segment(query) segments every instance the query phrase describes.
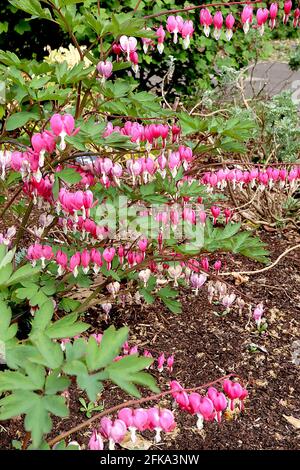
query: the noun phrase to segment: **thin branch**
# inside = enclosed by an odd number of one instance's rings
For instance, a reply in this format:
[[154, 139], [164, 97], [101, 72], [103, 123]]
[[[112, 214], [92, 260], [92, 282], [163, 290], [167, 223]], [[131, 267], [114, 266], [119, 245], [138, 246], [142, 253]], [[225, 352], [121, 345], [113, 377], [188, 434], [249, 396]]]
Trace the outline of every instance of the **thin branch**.
[[137, 11], [142, 0], [138, 0], [136, 5], [133, 11], [133, 14], [137, 12], [135, 11]]
[[252, 271], [247, 271], [231, 272], [219, 273], [219, 276], [243, 275], [253, 275], [265, 272], [271, 269], [277, 265], [283, 257], [284, 257], [289, 253], [297, 249], [300, 249], [300, 244], [294, 245], [296, 246], [291, 247], [284, 252], [270, 265], [264, 268], [258, 270]]

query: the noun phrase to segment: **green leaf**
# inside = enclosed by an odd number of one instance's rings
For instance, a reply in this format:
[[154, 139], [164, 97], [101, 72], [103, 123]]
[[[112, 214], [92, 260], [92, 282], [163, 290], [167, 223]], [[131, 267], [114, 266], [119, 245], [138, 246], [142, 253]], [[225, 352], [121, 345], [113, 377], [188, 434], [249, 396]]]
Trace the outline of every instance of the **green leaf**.
[[174, 290], [168, 287], [164, 287], [159, 290], [157, 295], [161, 298], [163, 299], [166, 298], [173, 298], [177, 296], [178, 295], [177, 291]]
[[91, 375], [90, 375], [86, 373], [84, 374], [77, 375], [77, 383], [79, 387], [87, 393], [89, 400], [95, 402], [97, 398], [97, 395], [102, 391], [103, 387], [101, 380], [104, 378], [103, 373], [98, 373]]
[[5, 286], [9, 280], [13, 271], [12, 265], [11, 264], [7, 264], [7, 265], [1, 268], [0, 271], [0, 286], [3, 285]]
[[233, 223], [227, 223], [224, 229], [223, 231], [222, 229], [221, 238], [223, 239], [230, 238], [234, 235], [239, 231], [241, 227], [241, 223], [240, 222], [235, 224]]
[[7, 131], [11, 131], [22, 127], [26, 124], [31, 120], [35, 121], [39, 118], [38, 114], [31, 112], [21, 112], [11, 115], [6, 121], [6, 129]]
[[150, 291], [144, 288], [141, 288], [139, 291], [140, 295], [142, 295], [145, 301], [150, 304], [153, 304], [155, 300], [155, 297], [149, 292]]
[[55, 175], [57, 176], [64, 181], [69, 184], [75, 184], [79, 182], [82, 178], [80, 174], [73, 168], [65, 168]]
[[144, 386], [155, 392], [160, 392], [153, 377], [149, 374], [141, 371], [152, 364], [153, 360], [152, 358], [139, 357], [136, 355], [131, 355], [113, 363], [104, 370], [108, 373], [108, 378], [132, 396], [140, 397], [140, 394], [135, 384]]
[[19, 288], [16, 290], [16, 294], [17, 298], [22, 300], [25, 299], [31, 299], [37, 294], [38, 290], [39, 289], [37, 285], [33, 284], [32, 285], [24, 288]]
[[6, 253], [3, 257], [0, 256], [1, 261], [0, 262], [0, 269], [4, 267], [9, 263], [11, 262], [15, 254], [15, 248]]
[[4, 22], [0, 22], [0, 34], [5, 33], [9, 32], [8, 31], [8, 22], [6, 21]]
[[89, 328], [88, 324], [81, 322], [77, 322], [78, 314], [72, 313], [57, 321], [47, 328], [46, 333], [49, 338], [56, 339], [68, 338], [73, 337], [85, 331]]
[[49, 405], [47, 401], [47, 397], [40, 396], [35, 394], [35, 396], [32, 400], [32, 406], [27, 410], [25, 419], [24, 424], [25, 430], [31, 432], [31, 436], [33, 444], [33, 447], [37, 448], [40, 444], [42, 440], [43, 435], [49, 433], [52, 427], [52, 421], [49, 415], [48, 411]]
[[23, 35], [25, 31], [26, 32], [31, 31], [31, 27], [28, 23], [28, 22], [24, 20], [20, 20], [16, 25], [14, 28], [14, 32], [15, 30], [18, 34]]
[[18, 390], [0, 400], [0, 421], [9, 419], [13, 417], [16, 417], [28, 411], [32, 405], [32, 401], [34, 400], [36, 395], [34, 392], [25, 390], [19, 391]]
[[44, 303], [48, 301], [48, 297], [41, 291], [43, 290], [40, 290], [37, 292], [31, 297], [29, 302], [30, 306], [37, 306], [41, 307]]
[[177, 314], [182, 312], [182, 307], [179, 301], [167, 298], [162, 298], [163, 301], [167, 308], [173, 313]]
[[40, 332], [37, 334], [35, 333], [31, 335], [31, 339], [33, 343], [36, 347], [41, 356], [40, 359], [38, 356], [32, 357], [32, 361], [37, 363], [42, 364], [49, 368], [54, 369], [60, 367], [63, 361], [63, 353], [59, 344], [55, 343], [45, 334]]
[[180, 113], [179, 117], [180, 119], [180, 125], [182, 129], [182, 134], [185, 135], [197, 133], [207, 130], [207, 121], [194, 116], [192, 116], [186, 113]]
[[52, 18], [49, 10], [47, 9], [43, 9], [40, 2], [37, 0], [9, 0], [9, 4], [10, 3], [15, 7], [24, 11], [34, 16], [41, 18], [50, 19]]
[[7, 370], [0, 373], [0, 393], [12, 390], [35, 390], [36, 388], [35, 384], [31, 381], [30, 377], [26, 376], [20, 372], [16, 371], [11, 371]]
[[72, 342], [74, 343], [67, 343], [65, 347], [66, 347], [66, 357], [68, 362], [82, 358], [86, 353], [87, 345], [86, 341], [82, 338], [78, 338]]
[[98, 356], [100, 356], [100, 353], [99, 346], [95, 338], [91, 336], [88, 341], [87, 351], [86, 356], [86, 363], [89, 371], [92, 371], [97, 369]]
[[87, 369], [85, 365], [82, 361], [74, 359], [73, 360], [69, 360], [64, 364], [63, 369], [64, 372], [69, 375], [73, 375], [75, 376], [87, 374]]
[[41, 269], [38, 267], [33, 267], [29, 264], [27, 264], [21, 267], [16, 271], [14, 273], [6, 284], [8, 286], [15, 284], [22, 281], [22, 280], [30, 278], [34, 275], [38, 273]]
[[24, 368], [27, 374], [31, 381], [34, 385], [36, 390], [42, 390], [44, 386], [46, 373], [45, 368], [39, 365], [33, 363], [29, 361], [24, 361]]
[[52, 395], [65, 390], [69, 387], [70, 383], [69, 379], [60, 375], [60, 370], [55, 370], [57, 371], [53, 371], [46, 377], [45, 386], [45, 393], [48, 394]]
[[68, 408], [65, 403], [65, 398], [61, 396], [53, 395], [48, 395], [43, 397], [43, 399], [45, 407], [47, 410], [56, 416], [62, 417], [66, 417], [70, 414]]
[[91, 355], [89, 359], [89, 366], [90, 370], [96, 370], [106, 366], [112, 362], [113, 360], [119, 353], [128, 336], [128, 328], [124, 327], [118, 330], [116, 330], [114, 326], [110, 326], [104, 333], [100, 344], [96, 353], [95, 352], [95, 347], [94, 342], [89, 340], [87, 355], [89, 355], [89, 350]]
[[68, 313], [73, 311], [77, 309], [81, 304], [81, 302], [71, 298], [67, 297], [63, 297], [59, 303], [59, 307]]
[[51, 79], [51, 77], [47, 76], [43, 76], [45, 77], [37, 77], [33, 78], [30, 82], [30, 87], [34, 89], [36, 89], [43, 88]]
[[13, 338], [15, 336], [17, 332], [18, 326], [17, 324], [10, 325], [12, 315], [10, 307], [8, 306], [4, 300], [0, 299], [0, 341], [6, 342]]

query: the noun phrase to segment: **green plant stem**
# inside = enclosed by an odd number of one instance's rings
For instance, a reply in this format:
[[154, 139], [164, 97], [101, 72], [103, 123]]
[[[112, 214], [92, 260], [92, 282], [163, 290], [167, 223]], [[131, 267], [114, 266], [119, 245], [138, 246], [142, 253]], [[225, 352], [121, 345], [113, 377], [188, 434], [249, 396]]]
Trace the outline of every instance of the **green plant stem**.
[[137, 13], [136, 12], [138, 9], [142, 0], [138, 0], [136, 5], [133, 11], [133, 13]]
[[81, 93], [82, 87], [82, 83], [81, 81], [78, 83], [77, 92], [76, 108], [75, 113], [75, 119], [78, 119], [80, 115], [81, 105], [80, 107]]
[[[151, 401], [156, 401], [168, 395], [172, 394], [172, 390], [168, 390], [163, 392], [139, 399], [133, 399], [110, 408], [99, 413], [95, 415], [89, 419], [65, 432], [57, 436], [48, 442], [49, 446], [52, 446], [62, 440], [66, 438], [72, 434], [88, 426], [101, 418], [106, 415], [111, 414], [123, 408], [128, 407], [136, 406]], [[236, 373], [232, 373], [217, 379], [211, 382], [193, 388], [183, 389], [183, 391], [189, 392], [193, 392], [198, 390], [205, 389], [218, 383], [222, 382], [226, 379], [230, 379], [232, 377], [238, 377]]]
[[84, 58], [84, 56], [76, 37], [75, 36], [67, 21], [65, 17], [62, 13], [60, 8], [56, 7], [56, 6], [52, 1], [48, 0], [49, 6], [50, 4], [54, 11], [55, 10], [62, 20], [65, 26], [67, 31], [71, 38], [80, 56], [80, 59], [83, 60]]

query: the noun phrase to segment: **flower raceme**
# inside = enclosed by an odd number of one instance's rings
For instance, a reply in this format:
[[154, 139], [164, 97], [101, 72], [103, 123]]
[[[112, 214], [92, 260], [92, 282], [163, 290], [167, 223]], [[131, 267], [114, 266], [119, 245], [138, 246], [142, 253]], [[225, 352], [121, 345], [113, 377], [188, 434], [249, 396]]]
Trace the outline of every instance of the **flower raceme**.
[[202, 183], [208, 185], [208, 187], [212, 189], [216, 187], [222, 190], [226, 188], [228, 184], [232, 184], [234, 190], [238, 186], [242, 189], [243, 185], [250, 185], [251, 189], [256, 186], [261, 190], [267, 188], [272, 189], [277, 182], [281, 190], [286, 185], [295, 186], [298, 179], [300, 179], [300, 164], [292, 167], [289, 171], [284, 168], [280, 169], [269, 167], [265, 170], [262, 170], [258, 168], [254, 168], [249, 171], [244, 171], [237, 169], [230, 170], [228, 168], [220, 170], [216, 172], [206, 172], [202, 179]]
[[223, 383], [223, 392], [219, 392], [215, 387], [209, 387], [206, 396], [202, 396], [196, 392], [189, 394], [185, 392], [182, 386], [176, 381], [171, 381], [170, 386], [172, 393], [174, 399], [180, 409], [194, 415], [196, 414], [198, 419], [197, 424], [198, 429], [202, 429], [205, 421], [211, 421], [215, 420], [219, 423], [221, 422], [222, 414], [226, 410], [234, 411], [237, 405], [240, 410], [243, 410], [244, 406], [243, 402], [248, 396], [248, 391], [238, 383], [230, 380], [225, 380]]
[[[278, 11], [278, 4], [275, 2], [270, 5], [270, 8], [260, 8], [254, 13], [253, 6], [249, 5], [245, 5], [241, 13], [241, 24], [246, 35], [249, 32], [251, 25], [260, 32], [261, 36], [264, 32], [264, 26], [270, 16], [269, 25], [271, 29], [275, 28]], [[186, 20], [179, 15], [171, 15], [167, 17], [166, 28], [167, 32], [173, 36], [173, 43], [177, 45], [179, 34], [182, 38], [183, 49], [188, 49], [194, 30], [194, 26], [192, 20]], [[112, 44], [112, 50], [119, 61], [119, 57], [122, 51], [127, 61], [131, 61], [133, 70], [137, 73], [138, 67], [138, 55], [137, 51], [138, 43], [136, 38], [122, 35], [120, 39], [120, 44]], [[209, 8], [204, 7], [200, 11], [200, 25], [203, 26], [204, 34], [208, 37], [210, 34], [210, 27], [214, 26], [214, 31], [213, 35], [217, 41], [220, 37], [224, 21], [222, 14], [219, 10], [213, 15]], [[166, 34], [162, 24], [159, 27], [155, 28], [154, 33], [157, 39], [157, 48], [160, 54], [163, 52]], [[231, 40], [233, 33], [233, 27], [235, 23], [235, 19], [231, 12], [225, 18], [226, 31], [225, 36], [227, 40]], [[283, 24], [287, 24], [291, 15], [292, 5], [292, 1], [288, 0], [284, 2]], [[153, 49], [154, 43], [153, 39], [144, 37], [142, 42], [144, 53], [147, 53], [149, 49]], [[298, 7], [296, 8], [293, 15], [293, 26], [297, 27], [299, 23]], [[107, 72], [110, 77], [111, 73], [109, 68], [108, 73], [105, 69], [100, 72], [104, 78]], [[257, 22], [252, 22], [255, 14]], [[150, 27], [145, 30], [151, 31]]]
[[82, 218], [85, 219], [89, 216], [89, 210], [93, 207], [95, 203], [93, 199], [93, 193], [89, 190], [85, 191], [81, 191], [71, 192], [65, 189], [66, 188], [61, 188], [59, 192], [57, 204], [57, 211], [59, 214], [61, 210], [66, 214], [73, 216], [75, 221], [78, 222], [78, 212], [81, 211], [82, 213]]
[[105, 138], [114, 132], [116, 132], [130, 137], [132, 142], [136, 143], [138, 145], [144, 143], [147, 151], [150, 152], [152, 147], [157, 148], [160, 142], [163, 148], [166, 146], [168, 135], [170, 140], [174, 141], [174, 136], [180, 134], [180, 128], [177, 126], [170, 126], [163, 124], [157, 124], [143, 125], [137, 122], [127, 121], [124, 126], [125, 127], [114, 126], [109, 122], [103, 135]]

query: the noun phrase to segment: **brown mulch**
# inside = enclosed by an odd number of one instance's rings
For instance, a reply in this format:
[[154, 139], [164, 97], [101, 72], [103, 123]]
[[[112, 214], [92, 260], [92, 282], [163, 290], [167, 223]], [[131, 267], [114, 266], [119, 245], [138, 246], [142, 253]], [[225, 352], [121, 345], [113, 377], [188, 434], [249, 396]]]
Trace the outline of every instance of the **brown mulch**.
[[[283, 416], [292, 416], [300, 419], [300, 392], [299, 367], [292, 362], [292, 343], [300, 338], [300, 296], [299, 291], [300, 269], [300, 251], [294, 251], [270, 271], [243, 279], [242, 283], [235, 288], [252, 299], [254, 304], [263, 301], [266, 307], [266, 315], [269, 326], [266, 335], [258, 335], [246, 308], [243, 314], [231, 313], [222, 317], [217, 315], [222, 311], [217, 304], [209, 304], [205, 287], [201, 290], [198, 297], [186, 289], [182, 294], [183, 314], [172, 314], [160, 305], [143, 307], [137, 306], [112, 312], [111, 321], [117, 328], [127, 324], [130, 328], [130, 344], [156, 352], [175, 353], [175, 365], [173, 374], [155, 372], [161, 388], [165, 389], [170, 378], [177, 380], [186, 387], [198, 386], [231, 372], [238, 374], [248, 389], [250, 397], [246, 404], [246, 411], [235, 420], [224, 420], [219, 427], [216, 423], [205, 423], [204, 432], [199, 432], [195, 425], [196, 418], [175, 410], [177, 428], [169, 435], [163, 434], [162, 444], [151, 448], [188, 450], [209, 449], [298, 449], [300, 444], [300, 432]], [[273, 260], [289, 246], [299, 242], [299, 235], [288, 232], [263, 233], [264, 240], [268, 243]], [[52, 437], [87, 419], [81, 411], [76, 388], [71, 386], [70, 418], [55, 422]], [[11, 448], [10, 440], [24, 437], [21, 419], [0, 425], [0, 448]], [[107, 408], [130, 398], [114, 386], [108, 386], [100, 397]], [[240, 257], [229, 255], [225, 258], [228, 270], [252, 270], [260, 268], [258, 264]], [[91, 430], [87, 429], [71, 436], [82, 444], [87, 444]], [[93, 319], [89, 313], [86, 320], [94, 325], [96, 332], [108, 326]], [[249, 349], [250, 344], [256, 344], [259, 348], [254, 352]], [[171, 406], [171, 400], [164, 399], [162, 405]]]

